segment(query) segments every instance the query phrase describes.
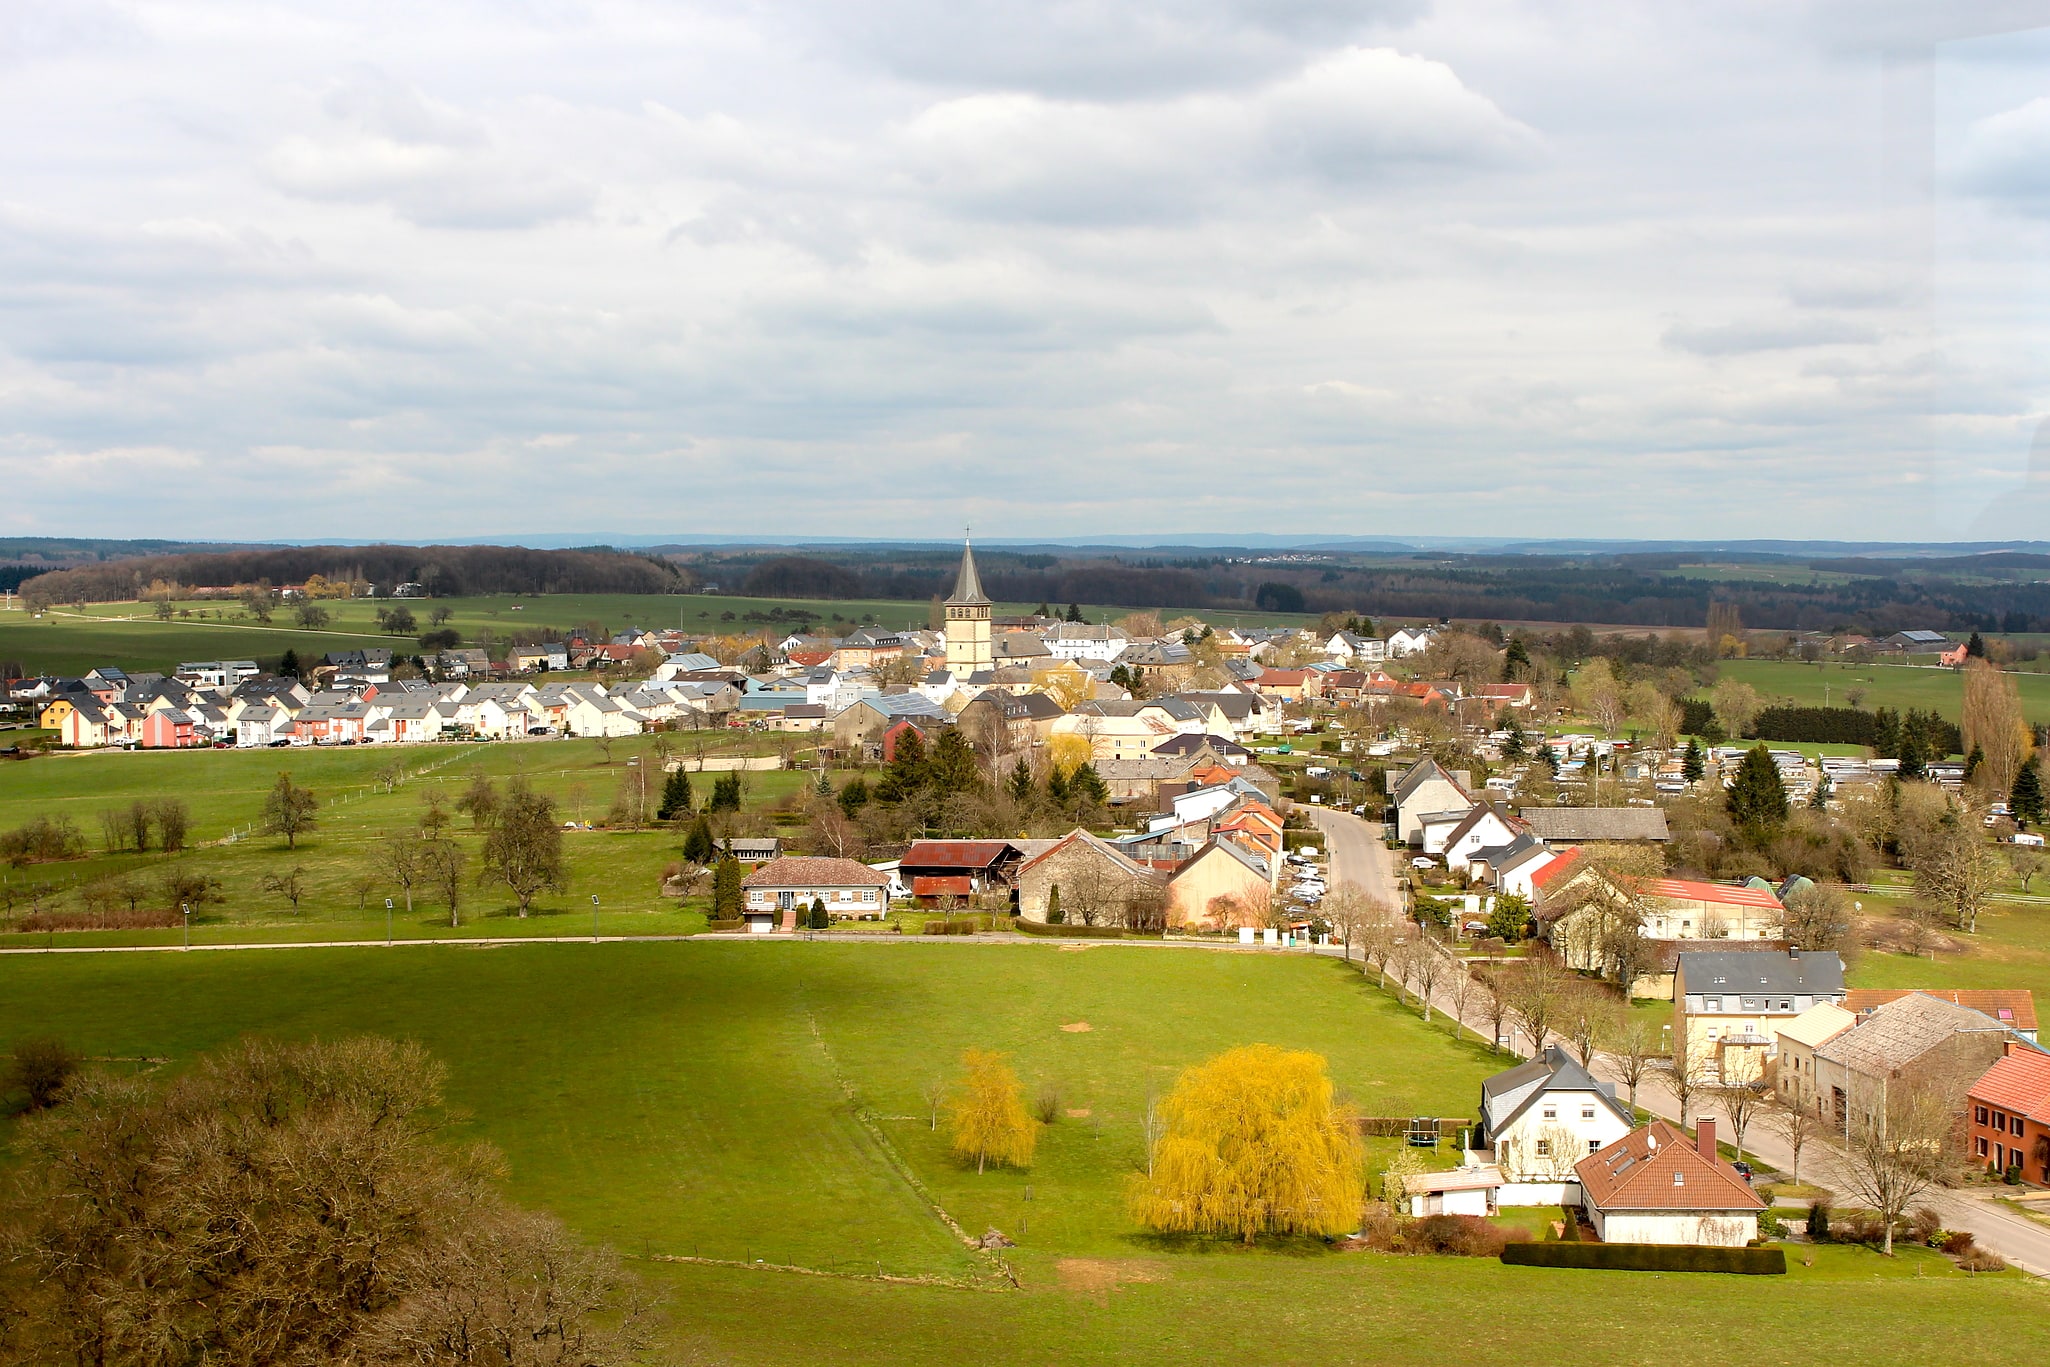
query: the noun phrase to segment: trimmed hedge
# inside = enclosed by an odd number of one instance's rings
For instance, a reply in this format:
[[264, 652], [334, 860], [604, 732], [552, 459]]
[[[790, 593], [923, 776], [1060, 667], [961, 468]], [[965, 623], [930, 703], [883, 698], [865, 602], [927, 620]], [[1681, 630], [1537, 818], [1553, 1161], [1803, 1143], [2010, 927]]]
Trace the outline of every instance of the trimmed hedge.
[[746, 924], [744, 918], [735, 918], [733, 919], [713, 919], [708, 921], [708, 929], [712, 931], [731, 931], [744, 929]]
[[1779, 1248], [1738, 1248], [1640, 1244], [1612, 1244], [1561, 1242], [1507, 1244], [1500, 1257], [1503, 1264], [1607, 1270], [1726, 1273], [1748, 1275], [1785, 1275], [1785, 1252]]
[[1777, 706], [1764, 709], [1756, 717], [1752, 733], [1759, 739], [1769, 741], [1841, 744], [1872, 746], [1876, 743], [1878, 729], [1875, 714], [1854, 708], [1801, 706]]
[[1121, 938], [1125, 932], [1120, 928], [1109, 926], [1090, 926], [1078, 924], [1048, 924], [1019, 918], [1012, 924], [1015, 930], [1030, 936], [1073, 938]]

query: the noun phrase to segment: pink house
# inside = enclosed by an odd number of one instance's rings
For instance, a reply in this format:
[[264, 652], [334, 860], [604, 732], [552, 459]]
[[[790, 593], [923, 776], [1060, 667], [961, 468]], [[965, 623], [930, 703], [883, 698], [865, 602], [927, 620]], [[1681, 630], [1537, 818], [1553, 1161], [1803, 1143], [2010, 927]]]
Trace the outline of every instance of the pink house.
[[175, 708], [160, 708], [147, 714], [141, 723], [140, 745], [145, 748], [187, 748], [204, 746], [209, 742], [199, 732], [191, 717]]

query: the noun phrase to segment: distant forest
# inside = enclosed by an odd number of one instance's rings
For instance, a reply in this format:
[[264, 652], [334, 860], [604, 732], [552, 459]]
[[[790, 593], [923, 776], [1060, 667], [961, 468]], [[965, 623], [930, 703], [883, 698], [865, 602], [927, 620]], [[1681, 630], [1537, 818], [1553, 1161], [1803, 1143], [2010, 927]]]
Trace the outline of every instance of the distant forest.
[[[1167, 561], [1141, 557], [1018, 555], [992, 549], [976, 554], [986, 592], [1000, 602], [1105, 604], [1126, 607], [1359, 613], [1373, 618], [1577, 622], [1660, 628], [1705, 626], [1711, 603], [1731, 603], [1750, 629], [1853, 630], [1879, 635], [1910, 628], [1962, 631], [2050, 631], [2050, 581], [2050, 556], [2013, 553], [1940, 559], [1802, 561], [1752, 558], [1731, 578], [1678, 572], [1703, 557], [1669, 554], [1579, 556], [1418, 554], [1411, 556], [1208, 556]], [[957, 558], [922, 549], [772, 556], [746, 567], [739, 591], [765, 597], [919, 599], [951, 592]], [[688, 557], [707, 578], [727, 582], [749, 564], [747, 554]]]
[[698, 583], [693, 571], [666, 560], [608, 549], [549, 550], [488, 546], [371, 546], [363, 547], [302, 547], [163, 555], [80, 565], [36, 575], [20, 586], [24, 596], [36, 602], [69, 603], [135, 600], [157, 580], [197, 589], [269, 582], [274, 585], [301, 583], [317, 573], [331, 580], [363, 579], [388, 590], [395, 583], [418, 582], [435, 595], [575, 593], [665, 594], [691, 592]]

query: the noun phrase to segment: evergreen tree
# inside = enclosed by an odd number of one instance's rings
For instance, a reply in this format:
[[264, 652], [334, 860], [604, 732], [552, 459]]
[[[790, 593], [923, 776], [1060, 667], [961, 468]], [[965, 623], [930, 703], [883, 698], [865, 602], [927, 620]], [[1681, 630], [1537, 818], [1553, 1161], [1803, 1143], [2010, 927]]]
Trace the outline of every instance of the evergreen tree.
[[2025, 826], [2040, 824], [2044, 819], [2046, 803], [2038, 766], [2032, 762], [2021, 765], [2009, 796], [2010, 809], [2018, 823]]
[[1520, 635], [1510, 638], [1505, 649], [1504, 662], [1504, 672], [1506, 677], [1514, 677], [1517, 670], [1521, 669], [1526, 670], [1530, 667], [1530, 660], [1526, 645]]
[[1502, 745], [1503, 758], [1512, 760], [1522, 758], [1526, 749], [1522, 731], [1513, 719], [1508, 719], [1506, 726], [1507, 734]]
[[833, 794], [832, 784], [826, 770], [822, 767], [818, 773], [814, 785], [814, 792], [816, 796], [823, 798], [830, 798]]
[[1985, 644], [1979, 632], [1974, 630], [1967, 643], [1966, 653], [1969, 658], [1984, 658], [1986, 654]]
[[1784, 823], [1788, 809], [1786, 791], [1768, 747], [1762, 742], [1747, 752], [1726, 798], [1726, 809], [1735, 825], [1756, 835], [1766, 833]]
[[1899, 767], [1898, 773], [1902, 780], [1921, 779], [1926, 774], [1926, 757], [1920, 728], [1903, 727], [1898, 750]]
[[296, 678], [301, 676], [301, 664], [295, 650], [288, 647], [284, 652], [279, 664], [278, 670], [279, 676]]
[[870, 799], [870, 788], [865, 778], [857, 776], [840, 790], [838, 797], [839, 804], [844, 815], [851, 820]]
[[739, 771], [728, 771], [717, 778], [714, 783], [709, 809], [712, 813], [736, 812], [741, 808], [742, 788], [741, 777]]
[[828, 929], [830, 922], [828, 912], [825, 904], [822, 899], [816, 897], [809, 910], [807, 925], [809, 929], [818, 930]]
[[1108, 789], [1090, 761], [1083, 761], [1068, 778], [1068, 790], [1071, 798], [1084, 798], [1100, 806], [1108, 801]]
[[1689, 783], [1699, 782], [1705, 774], [1705, 755], [1697, 739], [1690, 736], [1682, 761], [1684, 780]]
[[1832, 788], [1829, 778], [1826, 774], [1821, 776], [1812, 793], [1808, 804], [1810, 809], [1818, 812], [1827, 810], [1828, 801]]
[[923, 735], [916, 728], [906, 725], [898, 732], [891, 748], [891, 760], [884, 774], [875, 786], [874, 797], [885, 802], [901, 802], [925, 786], [928, 779], [928, 762]]
[[1021, 755], [1014, 766], [1007, 784], [1008, 794], [1014, 802], [1022, 805], [1028, 803], [1033, 795], [1034, 785], [1030, 766], [1026, 758]]
[[1051, 925], [1059, 925], [1064, 923], [1064, 913], [1061, 907], [1059, 885], [1056, 883], [1050, 888], [1046, 911], [1046, 922]]
[[1975, 744], [1966, 760], [1964, 776], [1965, 782], [1970, 782], [1974, 777], [1978, 769], [1984, 760], [1983, 748], [1979, 745]]
[[1065, 620], [1071, 623], [1082, 623], [1084, 619], [1078, 604], [1071, 603], [1067, 609]]
[[1899, 715], [1894, 709], [1881, 707], [1875, 709], [1873, 748], [1876, 756], [1880, 758], [1898, 758], [1901, 741], [1901, 730]]
[[700, 812], [687, 831], [682, 848], [683, 857], [690, 862], [701, 866], [713, 862], [716, 851], [708, 820], [704, 814]]
[[1069, 787], [1066, 775], [1058, 765], [1049, 765], [1046, 783], [1048, 796], [1055, 805], [1064, 807], [1069, 800]]
[[738, 919], [741, 915], [743, 906], [742, 876], [739, 861], [728, 857], [719, 860], [714, 872], [713, 919], [722, 920]]
[[680, 767], [667, 776], [657, 812], [658, 820], [676, 820], [688, 815], [692, 810], [694, 798], [691, 782], [687, 773]]
[[1052, 613], [1048, 602], [1043, 601], [1036, 609], [1036, 615], [1043, 619], [1052, 617]]

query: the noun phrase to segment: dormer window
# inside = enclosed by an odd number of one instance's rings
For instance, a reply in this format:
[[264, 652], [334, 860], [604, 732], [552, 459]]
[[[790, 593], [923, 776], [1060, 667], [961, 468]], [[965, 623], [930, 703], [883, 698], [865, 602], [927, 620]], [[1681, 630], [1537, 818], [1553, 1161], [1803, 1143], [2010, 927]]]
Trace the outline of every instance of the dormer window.
[[1684, 1186], [1684, 1174], [1676, 1171], [1673, 1175], [1673, 1186], [1680, 1187]]

